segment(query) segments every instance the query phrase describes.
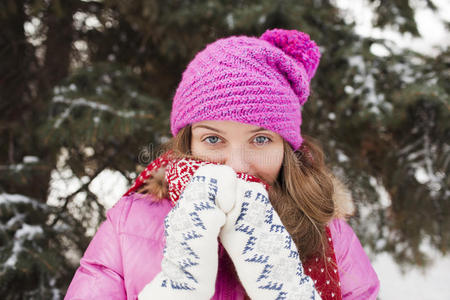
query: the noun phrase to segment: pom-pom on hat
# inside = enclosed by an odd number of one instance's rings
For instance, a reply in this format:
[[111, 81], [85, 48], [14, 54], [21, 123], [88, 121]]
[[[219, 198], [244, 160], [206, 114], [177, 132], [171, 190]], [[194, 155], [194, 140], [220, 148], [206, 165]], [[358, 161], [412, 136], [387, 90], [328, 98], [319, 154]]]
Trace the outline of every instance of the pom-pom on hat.
[[206, 120], [229, 120], [259, 126], [280, 134], [296, 151], [301, 145], [303, 140], [300, 133], [301, 117], [301, 107], [306, 101], [310, 92], [309, 88], [310, 82], [316, 71], [320, 58], [319, 48], [306, 33], [295, 30], [273, 29], [265, 32], [260, 38], [244, 36], [233, 36], [217, 40], [209, 45], [195, 56], [184, 72], [174, 97], [171, 115], [171, 132], [175, 136], [181, 128], [193, 123]]

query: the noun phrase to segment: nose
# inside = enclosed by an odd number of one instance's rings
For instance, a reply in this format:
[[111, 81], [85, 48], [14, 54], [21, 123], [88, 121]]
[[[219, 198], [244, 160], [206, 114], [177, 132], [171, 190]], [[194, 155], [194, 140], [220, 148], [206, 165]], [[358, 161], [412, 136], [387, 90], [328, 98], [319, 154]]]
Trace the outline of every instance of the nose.
[[241, 147], [234, 147], [228, 154], [226, 157], [225, 163], [224, 164], [231, 167], [235, 172], [239, 172], [246, 173], [250, 174], [251, 170], [251, 167], [249, 161], [249, 156], [247, 152]]

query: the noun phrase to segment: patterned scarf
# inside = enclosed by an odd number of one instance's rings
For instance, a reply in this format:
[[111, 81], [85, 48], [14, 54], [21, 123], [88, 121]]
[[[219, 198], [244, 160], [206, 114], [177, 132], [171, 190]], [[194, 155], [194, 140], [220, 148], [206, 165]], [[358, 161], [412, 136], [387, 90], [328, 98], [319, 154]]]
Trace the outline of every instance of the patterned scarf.
[[[314, 280], [315, 286], [322, 299], [338, 300], [342, 299], [339, 276], [334, 249], [329, 228], [326, 226], [326, 231], [328, 244], [328, 248], [325, 254], [325, 258], [318, 256], [314, 256], [303, 262], [304, 272]], [[137, 191], [144, 183], [153, 174], [160, 168], [169, 166], [169, 170], [166, 174], [166, 180], [169, 185], [169, 197], [174, 205], [179, 198], [180, 191], [189, 181], [192, 177], [195, 169], [204, 164], [206, 162], [192, 160], [184, 166], [178, 166], [178, 168], [170, 168], [170, 165], [175, 162], [170, 156], [171, 152], [169, 151], [154, 160], [142, 171], [128, 191], [123, 195], [126, 196]], [[267, 184], [258, 178], [248, 174], [242, 173], [237, 173], [238, 178], [254, 182], [261, 182], [267, 188], [271, 188]]]

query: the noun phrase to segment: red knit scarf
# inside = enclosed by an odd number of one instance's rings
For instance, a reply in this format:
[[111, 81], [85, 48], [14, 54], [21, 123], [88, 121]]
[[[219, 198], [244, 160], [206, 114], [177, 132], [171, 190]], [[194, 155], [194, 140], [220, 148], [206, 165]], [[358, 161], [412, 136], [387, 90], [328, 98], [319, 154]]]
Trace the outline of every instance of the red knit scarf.
[[320, 256], [314, 256], [303, 262], [304, 272], [314, 280], [315, 286], [320, 295], [323, 300], [328, 299], [342, 299], [341, 287], [338, 269], [330, 231], [328, 227], [326, 227], [326, 232], [328, 244], [328, 248], [325, 254], [325, 258]]
[[[328, 248], [325, 254], [325, 258], [317, 256], [313, 256], [303, 263], [304, 271], [308, 275], [314, 280], [315, 286], [320, 295], [323, 300], [329, 299], [334, 300], [341, 300], [342, 298], [341, 289], [335, 254], [330, 231], [328, 227], [326, 227], [326, 232], [328, 244]], [[123, 195], [126, 196], [137, 191], [139, 187], [141, 187], [148, 178], [152, 176], [159, 168], [164, 167], [171, 163], [170, 152], [166, 152], [153, 161], [142, 171], [128, 191]], [[180, 178], [176, 172], [168, 175], [170, 177], [174, 179], [169, 183], [176, 187], [180, 187], [186, 183], [186, 178]], [[169, 188], [169, 193], [170, 199], [174, 204], [180, 196], [177, 188]], [[261, 182], [261, 180], [253, 176], [243, 173], [237, 173], [239, 178], [251, 181]], [[193, 175], [192, 168], [186, 168], [187, 171]], [[202, 163], [197, 160], [198, 165]], [[262, 182], [267, 187], [266, 183]]]

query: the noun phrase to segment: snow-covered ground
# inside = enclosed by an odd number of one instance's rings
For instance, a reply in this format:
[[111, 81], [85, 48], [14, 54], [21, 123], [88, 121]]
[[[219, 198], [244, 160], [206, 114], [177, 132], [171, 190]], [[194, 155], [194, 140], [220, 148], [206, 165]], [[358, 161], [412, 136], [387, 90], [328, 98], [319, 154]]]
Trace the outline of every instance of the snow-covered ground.
[[379, 298], [382, 300], [399, 299], [417, 300], [421, 299], [432, 300], [450, 299], [450, 256], [445, 257], [431, 250], [431, 254], [433, 258], [433, 262], [431, 266], [423, 271], [416, 268], [408, 268], [403, 275], [399, 267], [393, 260], [391, 256], [387, 253], [379, 254], [372, 261], [373, 265], [377, 273], [381, 283]]

